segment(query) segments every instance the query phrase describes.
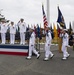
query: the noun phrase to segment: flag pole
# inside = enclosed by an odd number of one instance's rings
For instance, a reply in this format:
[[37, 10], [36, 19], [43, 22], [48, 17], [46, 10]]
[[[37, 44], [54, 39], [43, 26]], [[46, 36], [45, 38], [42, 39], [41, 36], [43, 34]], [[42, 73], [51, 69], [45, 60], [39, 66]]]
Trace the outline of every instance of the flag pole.
[[74, 32], [74, 20], [73, 23], [73, 27], [72, 25], [73, 29], [73, 34]]
[[50, 22], [50, 17], [49, 6], [49, 0], [47, 0], [47, 16], [48, 26]]
[[73, 52], [74, 50], [74, 20], [73, 22]]

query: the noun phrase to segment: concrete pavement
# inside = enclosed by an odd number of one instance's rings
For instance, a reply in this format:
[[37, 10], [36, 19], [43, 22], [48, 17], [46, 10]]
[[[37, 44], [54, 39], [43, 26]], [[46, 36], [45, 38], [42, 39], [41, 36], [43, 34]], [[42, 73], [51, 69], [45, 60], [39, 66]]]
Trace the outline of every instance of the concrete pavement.
[[36, 59], [36, 56], [32, 56], [32, 58], [33, 59], [29, 60], [24, 59], [27, 57], [23, 56], [19, 56], [7, 55], [0, 55], [0, 75], [74, 75], [74, 50], [73, 52], [72, 48], [68, 48], [69, 54], [70, 52], [70, 58], [69, 56], [68, 60], [64, 61], [61, 60], [62, 56], [62, 53], [59, 53], [57, 49], [57, 46], [53, 46], [55, 47], [52, 46], [52, 52], [55, 54], [54, 58], [49, 60], [50, 61], [43, 61], [44, 56], [44, 52], [42, 50], [41, 55], [42, 56], [38, 59]]

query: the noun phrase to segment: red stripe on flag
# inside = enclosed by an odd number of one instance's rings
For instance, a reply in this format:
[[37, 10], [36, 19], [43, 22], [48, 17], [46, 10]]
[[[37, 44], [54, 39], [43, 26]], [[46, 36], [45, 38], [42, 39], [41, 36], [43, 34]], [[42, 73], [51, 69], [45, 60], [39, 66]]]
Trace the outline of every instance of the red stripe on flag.
[[46, 16], [44, 9], [44, 8], [43, 4], [42, 7], [43, 17], [44, 29], [45, 29], [47, 25], [48, 27], [48, 24]]

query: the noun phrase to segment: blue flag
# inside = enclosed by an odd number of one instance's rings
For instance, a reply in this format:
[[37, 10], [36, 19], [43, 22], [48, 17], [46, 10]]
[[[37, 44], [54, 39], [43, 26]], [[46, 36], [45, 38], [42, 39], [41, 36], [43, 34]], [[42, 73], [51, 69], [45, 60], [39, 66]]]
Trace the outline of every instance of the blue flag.
[[64, 18], [59, 8], [59, 5], [58, 8], [58, 17], [57, 21], [60, 25], [62, 28], [66, 29], [66, 27], [65, 23]]

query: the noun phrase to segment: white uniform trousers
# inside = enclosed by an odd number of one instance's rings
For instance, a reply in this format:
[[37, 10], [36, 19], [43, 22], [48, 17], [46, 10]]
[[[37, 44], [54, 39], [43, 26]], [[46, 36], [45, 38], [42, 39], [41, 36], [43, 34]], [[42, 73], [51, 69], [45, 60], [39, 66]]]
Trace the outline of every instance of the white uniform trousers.
[[15, 34], [10, 34], [10, 44], [14, 44], [15, 40]]
[[25, 33], [20, 33], [20, 44], [25, 44]]
[[45, 57], [48, 58], [50, 58], [48, 57], [53, 55], [53, 54], [50, 50], [50, 45], [48, 46], [47, 42], [45, 45]]
[[62, 49], [64, 59], [65, 58], [70, 54], [67, 52], [67, 48], [66, 45], [62, 44]]
[[1, 33], [1, 36], [2, 44], [5, 44], [6, 42], [6, 33]]
[[34, 47], [34, 46], [29, 45], [29, 55], [27, 56], [31, 57], [32, 56], [32, 52], [36, 54], [37, 56], [38, 54], [38, 53]]

